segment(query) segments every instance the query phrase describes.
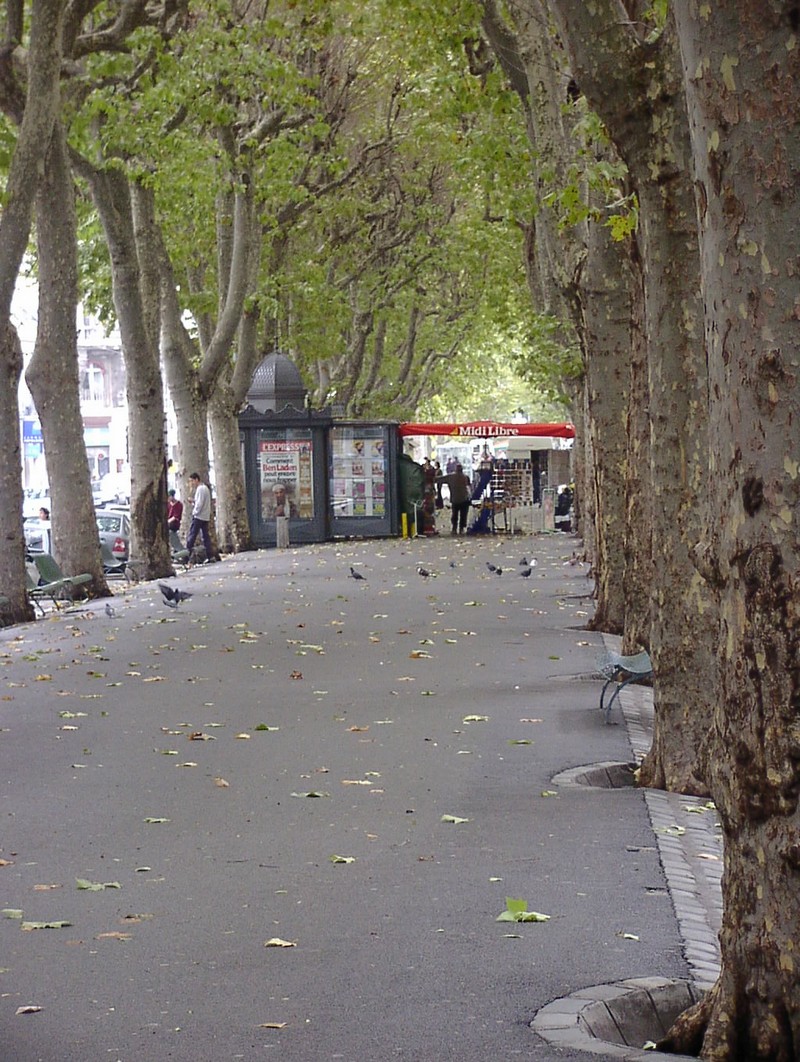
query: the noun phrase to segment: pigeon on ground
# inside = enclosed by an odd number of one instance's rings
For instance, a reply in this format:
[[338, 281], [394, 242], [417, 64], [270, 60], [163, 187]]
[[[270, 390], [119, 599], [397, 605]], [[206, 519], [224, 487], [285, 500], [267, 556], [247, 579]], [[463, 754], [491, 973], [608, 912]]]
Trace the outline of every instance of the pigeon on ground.
[[486, 565], [489, 571], [493, 573], [496, 573], [498, 569], [494, 564], [490, 562], [486, 562]]
[[431, 573], [426, 569], [421, 566], [417, 569], [419, 575], [426, 579], [430, 577]]
[[106, 615], [111, 618], [116, 617], [116, 611], [110, 603], [105, 603], [105, 609]]
[[350, 566], [350, 574], [353, 579], [362, 581], [366, 581], [366, 578], [352, 566]]
[[494, 574], [498, 575], [499, 576], [503, 574], [503, 570], [502, 567], [498, 566], [494, 568], [493, 569]]
[[520, 567], [529, 567], [530, 563], [527, 558], [523, 556], [518, 563]]
[[532, 570], [532, 566], [527, 566], [529, 567], [521, 568], [519, 573], [521, 577], [527, 578], [531, 576]]

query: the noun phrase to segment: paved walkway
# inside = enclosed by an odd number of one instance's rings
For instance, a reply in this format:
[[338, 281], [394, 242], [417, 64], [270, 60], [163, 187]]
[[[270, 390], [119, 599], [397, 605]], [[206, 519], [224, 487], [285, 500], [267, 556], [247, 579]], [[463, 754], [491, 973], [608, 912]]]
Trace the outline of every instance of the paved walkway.
[[[719, 933], [722, 911], [721, 879], [723, 867], [723, 844], [713, 802], [657, 790], [645, 790], [644, 795], [661, 862], [678, 924], [691, 980], [686, 987], [664, 978], [634, 978], [579, 990], [544, 1007], [533, 1021], [533, 1028], [550, 1043], [562, 1049], [573, 1048], [629, 1062], [652, 1062], [656, 1059], [677, 1060], [684, 1057], [621, 1045], [610, 1046], [608, 1041], [619, 1039], [618, 1015], [627, 1016], [626, 1001], [634, 1000], [633, 1009], [644, 1015], [652, 1004], [657, 1011], [670, 996], [681, 999], [678, 1011], [694, 1001], [696, 992], [708, 991], [716, 980], [720, 969]], [[653, 690], [646, 686], [630, 685], [620, 692], [621, 709], [635, 762], [640, 762], [650, 747], [653, 729]], [[606, 648], [621, 652], [621, 638], [603, 634]], [[637, 1026], [628, 1019], [629, 1029]]]
[[[602, 725], [594, 663], [604, 639], [584, 629], [593, 604], [572, 538], [554, 537], [353, 542], [241, 555], [170, 581], [194, 595], [177, 609], [166, 608], [154, 583], [119, 589], [114, 618], [93, 607], [0, 633], [0, 780], [3, 815], [0, 837], [0, 1033], [8, 1062], [222, 1062], [226, 1060], [476, 1062], [487, 1059], [588, 1060], [596, 1046], [543, 1038], [530, 1028], [542, 1008], [627, 978], [712, 978], [717, 859], [712, 811], [685, 811], [697, 802], [658, 794], [554, 785], [553, 778], [575, 765], [630, 760], [627, 727]], [[621, 695], [629, 727], [646, 743], [647, 692], [630, 687]], [[497, 921], [509, 897], [551, 917], [542, 924]], [[527, 580], [518, 573], [522, 553], [538, 562]]]

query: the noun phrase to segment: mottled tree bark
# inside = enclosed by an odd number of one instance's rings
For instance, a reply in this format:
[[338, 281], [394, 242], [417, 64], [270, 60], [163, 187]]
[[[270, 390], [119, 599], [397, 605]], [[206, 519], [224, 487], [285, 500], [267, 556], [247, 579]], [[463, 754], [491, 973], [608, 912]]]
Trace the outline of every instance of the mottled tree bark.
[[[21, 475], [18, 388], [23, 364], [18, 335], [10, 320], [11, 301], [30, 232], [31, 214], [39, 177], [58, 110], [62, 28], [65, 0], [34, 0], [31, 11], [27, 87], [17, 85], [12, 74], [10, 47], [4, 57], [0, 96], [0, 108], [20, 126], [5, 185], [0, 224], [0, 449], [4, 456], [0, 476], [0, 594], [0, 614], [4, 623], [28, 621], [33, 617], [33, 610], [27, 597], [24, 543], [21, 518], [23, 499]], [[12, 44], [16, 44], [23, 28], [21, 21], [16, 27], [8, 26]]]
[[89, 466], [87, 461], [80, 403], [76, 319], [78, 299], [77, 230], [72, 178], [63, 127], [59, 119], [55, 122], [43, 175], [38, 189], [36, 205], [39, 276], [39, 310], [35, 349], [25, 375], [41, 422], [52, 504], [51, 517], [54, 536], [54, 553], [65, 575], [89, 572], [93, 581], [86, 587], [92, 597], [106, 596], [110, 593], [103, 570], [98, 534], [87, 534], [87, 528], [96, 528]]
[[588, 251], [581, 275], [580, 292], [583, 311], [583, 347], [586, 352], [585, 369], [593, 461], [594, 495], [596, 502], [594, 567], [597, 592], [596, 610], [590, 626], [595, 629], [622, 635], [625, 617], [624, 552], [626, 532], [625, 509], [626, 418], [630, 395], [630, 365], [633, 276], [629, 267], [630, 242], [614, 243], [608, 230], [595, 225], [589, 231]]
[[798, 971], [800, 860], [800, 463], [800, 305], [797, 240], [800, 156], [800, 60], [797, 7], [794, 3], [730, 0], [707, 4], [676, 0], [674, 7], [684, 68], [697, 192], [709, 379], [711, 490], [715, 515], [704, 561], [719, 593], [719, 694], [715, 702], [710, 739], [710, 777], [725, 839], [724, 908], [721, 935], [722, 970], [707, 1015], [702, 1057], [713, 1062], [789, 1062], [800, 1058]]
[[[165, 517], [167, 495], [165, 449], [165, 417], [158, 351], [152, 336], [153, 309], [147, 303], [140, 280], [140, 266], [130, 187], [126, 175], [119, 169], [97, 169], [80, 160], [75, 160], [81, 172], [87, 178], [105, 233], [111, 261], [114, 303], [119, 323], [126, 368], [131, 476], [131, 514], [132, 530], [131, 557], [136, 561], [140, 575], [145, 578], [163, 577], [173, 572]], [[140, 244], [146, 240], [147, 219], [140, 213], [137, 218]]]
[[624, 547], [623, 594], [624, 601], [623, 652], [633, 654], [642, 647], [649, 648], [651, 625], [651, 591], [654, 575], [652, 495], [650, 489], [651, 465], [649, 397], [647, 361], [647, 343], [643, 331], [645, 321], [642, 267], [637, 266], [634, 271], [636, 282], [632, 289], [634, 304], [632, 314], [631, 347], [629, 363], [629, 400], [626, 412], [625, 509], [626, 530]]
[[217, 495], [217, 523], [221, 549], [227, 552], [240, 552], [254, 548], [247, 514], [245, 482], [237, 415], [242, 403], [236, 399], [228, 383], [224, 379], [219, 382], [209, 406], [209, 420], [215, 468], [224, 479], [226, 490]]
[[707, 519], [705, 481], [707, 462], [705, 353], [700, 328], [699, 270], [688, 129], [678, 57], [671, 23], [654, 43], [640, 40], [621, 0], [601, 0], [589, 6], [581, 0], [551, 0], [550, 4], [571, 59], [577, 82], [603, 119], [629, 170], [640, 208], [639, 238], [644, 278], [645, 333], [648, 349], [651, 478], [654, 569], [649, 649], [654, 663], [656, 712], [653, 745], [642, 766], [642, 784], [692, 793], [705, 793], [703, 750], [714, 694], [713, 600], [694, 562], [694, 551]]

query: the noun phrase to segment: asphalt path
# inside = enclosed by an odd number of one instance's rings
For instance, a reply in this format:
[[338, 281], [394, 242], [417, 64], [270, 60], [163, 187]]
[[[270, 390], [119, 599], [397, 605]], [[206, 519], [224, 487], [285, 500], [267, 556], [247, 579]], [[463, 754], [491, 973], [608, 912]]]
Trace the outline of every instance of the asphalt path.
[[[0, 633], [0, 780], [3, 804], [0, 849], [0, 1058], [5, 1062], [212, 1062], [277, 1059], [287, 1062], [590, 1059], [545, 1043], [528, 1027], [540, 1006], [584, 987], [632, 976], [686, 976], [677, 927], [641, 792], [554, 786], [555, 773], [580, 764], [632, 758], [624, 726], [603, 726], [594, 663], [602, 638], [585, 629], [592, 607], [585, 567], [573, 561], [574, 539], [559, 536], [362, 541], [240, 555], [168, 581], [194, 595], [176, 609], [166, 608], [154, 582], [118, 590], [112, 617], [100, 606], [54, 616]], [[550, 918], [540, 923], [497, 922], [509, 897]], [[527, 580], [518, 573], [522, 554], [538, 562]]]

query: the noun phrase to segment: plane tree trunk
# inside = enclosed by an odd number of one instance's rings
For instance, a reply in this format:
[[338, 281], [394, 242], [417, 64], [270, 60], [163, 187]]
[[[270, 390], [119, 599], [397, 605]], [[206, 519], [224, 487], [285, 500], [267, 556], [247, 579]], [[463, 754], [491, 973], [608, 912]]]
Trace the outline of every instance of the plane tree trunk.
[[704, 1032], [701, 1057], [712, 1062], [792, 1062], [800, 1057], [800, 1007], [798, 1001], [800, 850], [800, 667], [800, 359], [798, 355], [800, 312], [796, 227], [800, 157], [800, 54], [797, 47], [798, 14], [794, 3], [721, 0], [708, 6], [677, 0], [674, 7], [685, 77], [697, 191], [710, 398], [712, 503], [716, 514], [707, 561], [720, 598], [719, 694], [715, 702], [710, 739], [710, 777], [726, 844], [720, 977], [706, 1006], [683, 1016], [670, 1040], [678, 1048]]
[[9, 36], [0, 56], [0, 108], [19, 128], [4, 190], [3, 208], [0, 214], [0, 450], [5, 458], [0, 469], [0, 542], [0, 615], [3, 623], [25, 622], [33, 618], [33, 610], [27, 596], [24, 543], [21, 517], [23, 505], [18, 399], [18, 389], [23, 363], [19, 338], [10, 318], [12, 297], [29, 237], [33, 204], [38, 181], [58, 111], [62, 31], [65, 0], [35, 0], [31, 7], [27, 86], [17, 83], [13, 61], [14, 47], [21, 43], [22, 19], [16, 27], [6, 26]]
[[148, 263], [140, 263], [137, 251], [137, 226], [141, 245], [145, 245], [148, 220], [141, 201], [135, 223], [129, 180], [124, 172], [114, 168], [100, 169], [74, 157], [73, 162], [89, 184], [107, 240], [111, 262], [113, 298], [121, 335], [126, 369], [131, 475], [131, 515], [132, 531], [131, 554], [141, 578], [151, 579], [172, 574], [172, 566], [166, 522], [167, 487], [166, 483], [165, 416], [158, 349], [153, 334], [153, 321], [158, 320], [158, 309], [149, 305], [146, 297], [156, 297], [149, 284], [146, 291], [140, 281], [140, 273], [150, 274]]
[[639, 202], [639, 240], [644, 282], [644, 329], [648, 358], [653, 557], [660, 559], [654, 566], [648, 647], [655, 666], [655, 721], [653, 745], [642, 766], [642, 784], [690, 793], [707, 793], [703, 753], [713, 700], [714, 648], [714, 603], [694, 560], [708, 517], [705, 507], [707, 456], [706, 420], [707, 382], [702, 333], [696, 222], [690, 173], [691, 153], [679, 58], [671, 22], [655, 42], [642, 39], [621, 0], [601, 0], [590, 6], [582, 0], [549, 0], [579, 86], [602, 118], [627, 167]]
[[65, 575], [89, 572], [93, 580], [86, 587], [91, 597], [109, 596], [110, 591], [104, 574], [95, 519], [89, 467], [87, 461], [80, 403], [76, 320], [78, 297], [77, 231], [72, 178], [62, 123], [55, 121], [44, 172], [38, 189], [36, 205], [39, 276], [39, 311], [35, 349], [25, 375], [41, 422], [52, 503], [51, 516], [54, 540], [54, 553]]

